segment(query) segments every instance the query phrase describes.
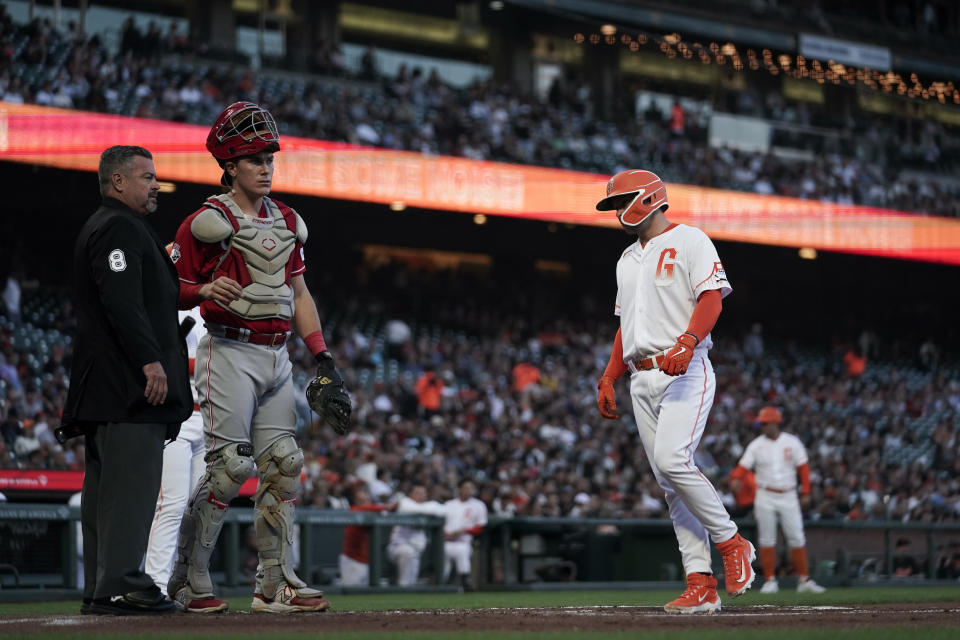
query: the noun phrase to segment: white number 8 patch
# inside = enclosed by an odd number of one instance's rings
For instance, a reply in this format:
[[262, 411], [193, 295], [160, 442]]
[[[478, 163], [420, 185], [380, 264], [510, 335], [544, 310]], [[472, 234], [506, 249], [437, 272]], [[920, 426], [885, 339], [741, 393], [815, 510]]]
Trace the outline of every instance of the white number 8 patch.
[[125, 270], [127, 265], [124, 252], [120, 249], [113, 249], [108, 256], [108, 263], [111, 270], [115, 272], [120, 272]]

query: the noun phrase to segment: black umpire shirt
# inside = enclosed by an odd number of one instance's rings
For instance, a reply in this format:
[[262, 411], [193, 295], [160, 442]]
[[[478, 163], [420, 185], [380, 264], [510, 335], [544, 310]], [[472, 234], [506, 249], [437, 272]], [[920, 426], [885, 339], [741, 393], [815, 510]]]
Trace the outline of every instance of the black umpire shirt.
[[[178, 330], [178, 307], [179, 281], [176, 270], [155, 230], [138, 214], [116, 199], [104, 198], [101, 207], [87, 220], [76, 240], [73, 263], [74, 293], [78, 325], [68, 395], [61, 424], [79, 426], [108, 423], [164, 423], [169, 425], [167, 438], [176, 437], [180, 423], [189, 417], [193, 409], [186, 345]], [[144, 396], [146, 380], [141, 367], [153, 361], [160, 361], [167, 376], [168, 392], [165, 402], [157, 406], [148, 405]]]

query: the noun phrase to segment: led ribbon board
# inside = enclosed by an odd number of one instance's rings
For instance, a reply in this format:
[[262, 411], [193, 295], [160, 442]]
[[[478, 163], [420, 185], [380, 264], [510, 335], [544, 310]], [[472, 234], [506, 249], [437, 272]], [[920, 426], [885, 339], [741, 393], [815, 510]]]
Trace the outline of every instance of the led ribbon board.
[[[403, 202], [406, 206], [597, 226], [618, 227], [613, 212], [596, 212], [593, 205], [603, 197], [608, 176], [571, 171], [390, 150], [283, 136], [273, 188], [278, 191], [330, 198], [388, 204]], [[863, 254], [960, 265], [960, 221], [856, 205], [842, 205], [668, 183], [671, 221], [698, 225], [714, 239]], [[160, 180], [218, 184], [222, 172], [203, 146], [209, 129], [201, 126], [0, 102], [0, 160], [95, 172], [102, 149], [115, 144], [133, 144], [147, 147], [154, 155]]]

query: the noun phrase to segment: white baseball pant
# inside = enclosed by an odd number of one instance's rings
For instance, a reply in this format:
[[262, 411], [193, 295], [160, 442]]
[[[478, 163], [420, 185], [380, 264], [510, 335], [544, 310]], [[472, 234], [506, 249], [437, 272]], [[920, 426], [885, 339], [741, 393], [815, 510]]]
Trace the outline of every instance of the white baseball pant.
[[144, 562], [144, 569], [165, 595], [174, 563], [181, 519], [189, 499], [193, 494], [200, 479], [205, 472], [205, 451], [202, 416], [196, 411], [182, 424], [178, 438], [164, 447], [161, 486]]
[[407, 543], [395, 543], [391, 542], [387, 547], [387, 557], [397, 566], [397, 584], [400, 586], [410, 586], [416, 584], [419, 574], [421, 559], [421, 551], [412, 545]]
[[341, 553], [339, 559], [339, 563], [341, 578], [341, 585], [346, 586], [369, 586], [369, 565], [352, 559]]
[[709, 541], [722, 542], [734, 537], [737, 530], [714, 487], [695, 465], [693, 456], [702, 437], [713, 401], [716, 383], [713, 369], [705, 351], [697, 349], [685, 375], [672, 378], [657, 369], [636, 372], [630, 378], [630, 389], [636, 424], [646, 454], [658, 483], [663, 490], [680, 549], [685, 573], [712, 572]]
[[444, 564], [444, 582], [448, 579], [450, 571], [451, 561], [456, 567], [457, 573], [461, 575], [471, 573], [472, 541], [445, 541], [444, 546], [445, 561]]
[[802, 519], [802, 513], [796, 491], [790, 491], [782, 493], [773, 492], [758, 488], [755, 499], [754, 508], [754, 514], [757, 522], [758, 536], [758, 547], [776, 547], [777, 524], [778, 518], [785, 537], [790, 548], [805, 547], [805, 538]]

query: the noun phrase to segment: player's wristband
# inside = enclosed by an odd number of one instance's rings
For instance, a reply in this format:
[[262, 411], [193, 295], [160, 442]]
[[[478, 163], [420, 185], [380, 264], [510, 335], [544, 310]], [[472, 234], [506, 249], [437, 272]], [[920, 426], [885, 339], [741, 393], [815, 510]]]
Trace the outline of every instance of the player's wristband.
[[698, 345], [700, 341], [699, 337], [691, 331], [688, 330], [684, 332], [685, 335], [689, 335], [693, 337], [695, 341], [695, 345]]
[[320, 353], [327, 350], [327, 346], [324, 339], [322, 332], [318, 330], [304, 337], [303, 340], [306, 345], [314, 356], [316, 356]]

